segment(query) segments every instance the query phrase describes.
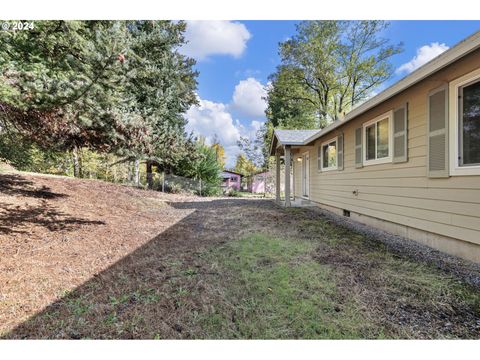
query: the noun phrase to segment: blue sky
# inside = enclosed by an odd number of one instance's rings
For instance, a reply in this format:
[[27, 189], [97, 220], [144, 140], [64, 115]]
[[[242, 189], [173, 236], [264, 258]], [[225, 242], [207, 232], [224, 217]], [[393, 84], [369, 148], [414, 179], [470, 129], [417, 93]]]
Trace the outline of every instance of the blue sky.
[[[263, 87], [267, 84], [268, 76], [273, 73], [280, 60], [278, 54], [278, 43], [295, 34], [295, 21], [187, 21], [186, 39], [190, 42], [181, 51], [197, 59], [196, 67], [199, 72], [198, 94], [200, 105], [189, 110], [186, 115], [189, 123], [186, 129], [205, 136], [210, 140], [216, 135], [225, 146], [227, 157], [227, 166], [232, 167], [239, 151], [236, 142], [240, 136], [252, 136], [265, 119], [263, 112], [265, 104], [262, 98], [265, 94]], [[404, 42], [404, 51], [392, 58], [391, 62], [396, 70], [392, 78], [376, 90], [381, 90], [402, 78], [419, 66], [473, 33], [480, 30], [480, 21], [392, 21], [382, 36], [394, 43]]]

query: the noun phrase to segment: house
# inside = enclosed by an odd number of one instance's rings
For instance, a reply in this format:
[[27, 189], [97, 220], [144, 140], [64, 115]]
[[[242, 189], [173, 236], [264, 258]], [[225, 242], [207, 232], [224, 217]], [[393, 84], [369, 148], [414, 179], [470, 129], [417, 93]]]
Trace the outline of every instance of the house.
[[267, 171], [262, 171], [255, 174], [250, 175], [247, 180], [247, 191], [253, 193], [265, 193], [266, 191], [267, 186], [266, 185], [267, 181], [268, 173]]
[[[275, 191], [275, 173], [270, 170], [265, 171], [261, 171], [255, 174], [248, 176], [245, 182], [245, 190], [252, 193], [264, 193], [273, 194]], [[280, 191], [282, 194], [285, 190], [285, 185], [283, 181], [281, 181], [280, 188]], [[290, 183], [293, 183], [293, 174], [291, 174], [290, 179]], [[281, 180], [285, 178], [282, 169], [281, 176]]]
[[232, 171], [228, 170], [224, 170], [221, 174], [222, 180], [223, 178], [222, 187], [225, 193], [226, 192], [232, 190], [240, 190], [241, 184], [241, 179], [243, 176], [242, 174]]
[[[480, 262], [480, 32], [477, 32], [377, 95], [352, 110], [341, 119], [320, 130], [275, 130], [271, 146], [271, 156], [276, 155], [276, 200], [286, 206], [294, 206], [305, 202], [384, 230], [473, 261]], [[280, 156], [285, 158], [286, 174], [293, 172], [293, 185], [289, 176], [285, 176], [285, 200], [280, 199]]]

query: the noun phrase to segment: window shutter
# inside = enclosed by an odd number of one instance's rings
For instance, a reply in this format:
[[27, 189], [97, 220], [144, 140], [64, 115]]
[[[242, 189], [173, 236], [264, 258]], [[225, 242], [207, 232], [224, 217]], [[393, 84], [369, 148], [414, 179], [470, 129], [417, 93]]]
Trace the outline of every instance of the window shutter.
[[337, 142], [337, 149], [338, 147], [337, 154], [337, 170], [343, 170], [344, 166], [344, 140], [343, 133], [342, 133], [338, 135]]
[[321, 145], [318, 146], [317, 157], [317, 161], [318, 171], [321, 171], [322, 170], [321, 163], [322, 159], [321, 158]]
[[427, 172], [429, 177], [449, 177], [448, 160], [448, 93], [446, 85], [430, 92], [428, 98], [428, 110], [427, 133], [428, 137], [427, 148], [428, 157], [427, 162]]
[[393, 162], [396, 163], [406, 162], [408, 159], [408, 119], [408, 104], [405, 105], [395, 110], [393, 114], [393, 128], [394, 132], [393, 137]]
[[355, 164], [356, 168], [360, 168], [363, 167], [363, 162], [362, 157], [363, 153], [362, 144], [362, 127], [355, 129]]

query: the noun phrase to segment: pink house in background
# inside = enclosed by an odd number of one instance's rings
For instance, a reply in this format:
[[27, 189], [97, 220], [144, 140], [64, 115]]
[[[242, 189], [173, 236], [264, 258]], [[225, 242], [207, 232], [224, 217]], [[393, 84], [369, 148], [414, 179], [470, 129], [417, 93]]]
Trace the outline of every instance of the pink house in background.
[[222, 186], [224, 189], [224, 191], [233, 190], [240, 190], [241, 186], [241, 180], [242, 174], [231, 171], [224, 170], [221, 174], [221, 176], [223, 179]]
[[248, 186], [247, 190], [252, 193], [265, 193], [266, 185], [267, 172], [265, 171], [266, 172], [262, 172], [252, 175], [248, 182]]

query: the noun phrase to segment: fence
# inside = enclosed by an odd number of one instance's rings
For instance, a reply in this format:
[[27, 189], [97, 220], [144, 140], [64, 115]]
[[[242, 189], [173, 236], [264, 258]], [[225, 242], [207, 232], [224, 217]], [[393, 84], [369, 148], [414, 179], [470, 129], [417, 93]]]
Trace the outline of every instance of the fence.
[[175, 193], [186, 193], [202, 195], [206, 190], [206, 185], [201, 183], [203, 181], [172, 174], [160, 173], [153, 173], [153, 189], [164, 192]]

